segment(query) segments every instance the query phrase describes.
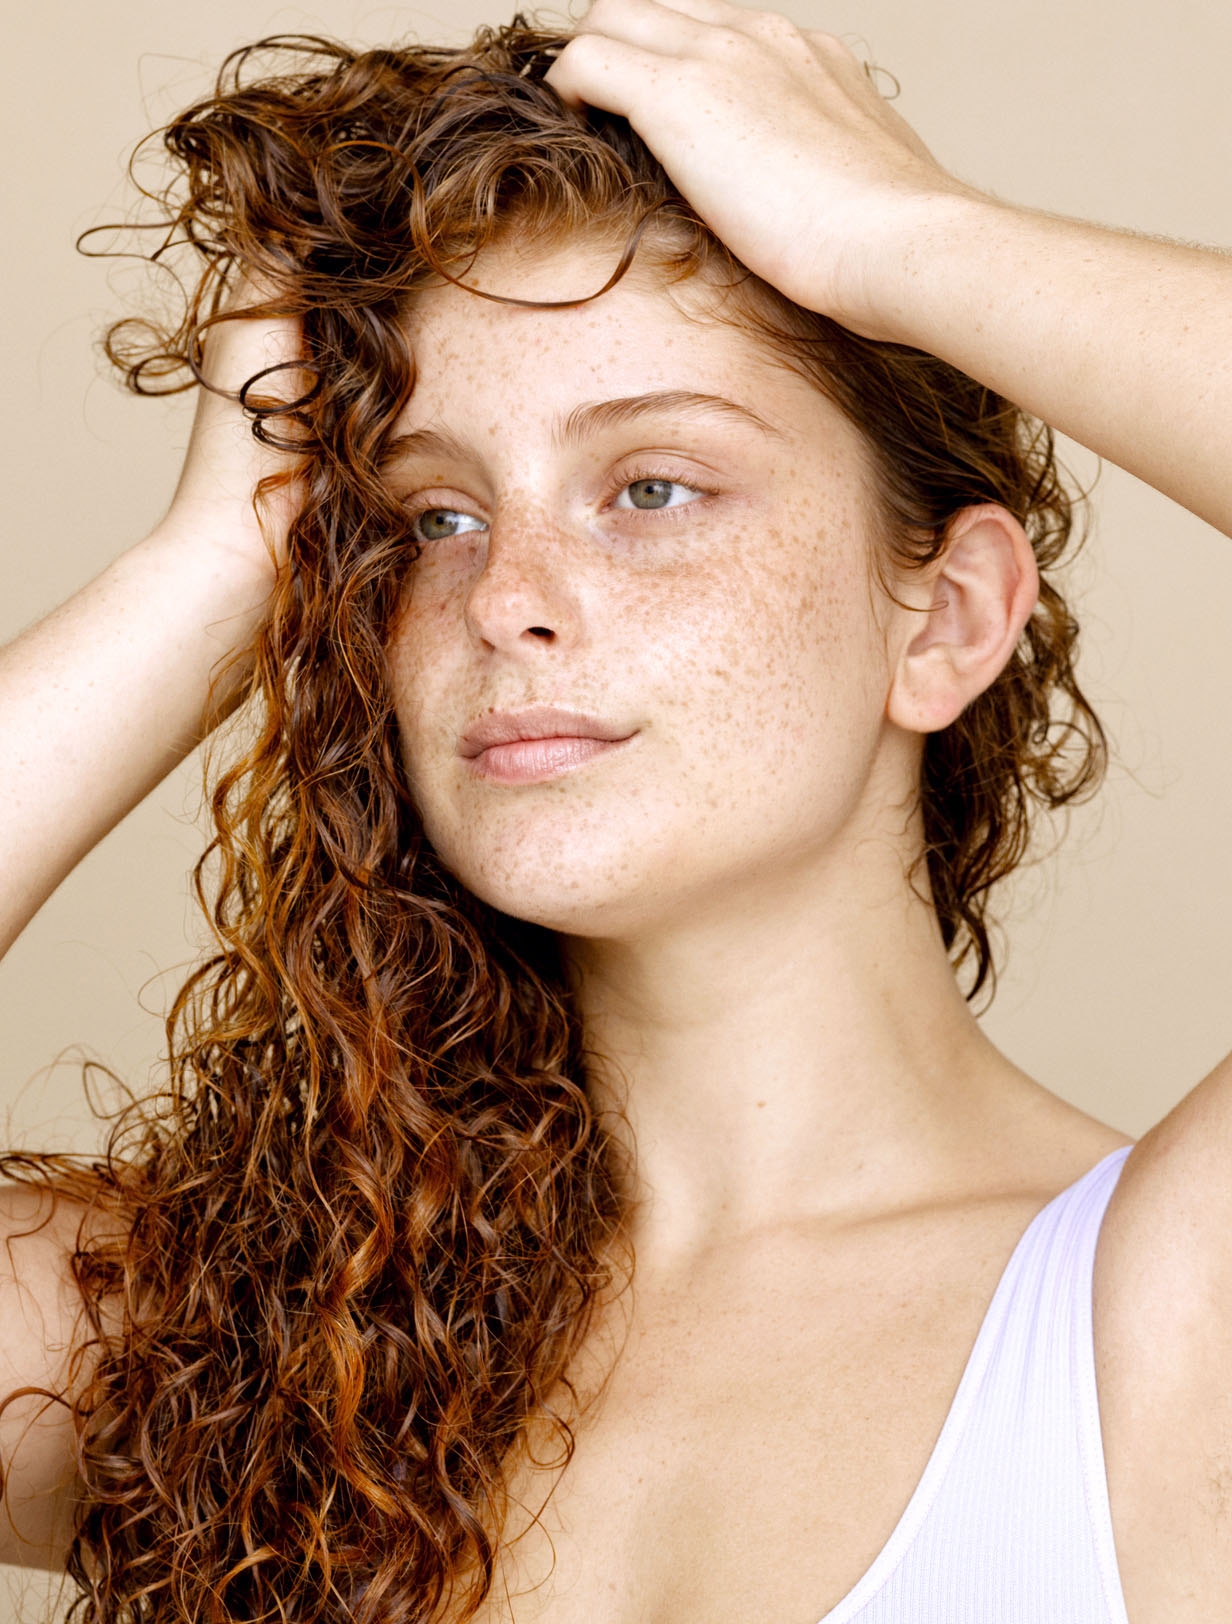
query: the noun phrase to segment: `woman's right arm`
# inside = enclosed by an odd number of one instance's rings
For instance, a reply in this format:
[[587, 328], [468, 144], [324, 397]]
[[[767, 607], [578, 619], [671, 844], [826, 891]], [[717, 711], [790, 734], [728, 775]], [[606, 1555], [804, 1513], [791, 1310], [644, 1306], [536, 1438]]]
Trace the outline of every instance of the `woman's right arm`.
[[[183, 473], [164, 521], [72, 597], [0, 650], [0, 954], [6, 951], [38, 909], [87, 852], [136, 805], [235, 707], [250, 662], [244, 658], [207, 704], [213, 669], [234, 650], [250, 646], [266, 615], [295, 494], [290, 487], [266, 507], [264, 532], [252, 507], [256, 481], [284, 466], [283, 457], [254, 441], [249, 423], [235, 403], [202, 389]], [[82, 1210], [63, 1200], [52, 1215], [49, 1200], [34, 1188], [0, 1183], [0, 1401], [18, 1389], [63, 1386], [68, 1350], [79, 1335], [80, 1300], [68, 1266]], [[65, 1407], [25, 1396], [0, 1413], [0, 1463], [5, 1477], [0, 1515], [0, 1561], [56, 1569], [65, 1563], [77, 1490], [73, 1429]], [[230, 389], [295, 351], [292, 324], [234, 321], [211, 330], [207, 345], [207, 374]]]
[[[212, 668], [233, 650], [251, 642], [267, 610], [291, 495], [287, 491], [268, 511], [268, 541], [251, 506], [256, 479], [279, 468], [282, 458], [253, 439], [248, 421], [233, 402], [202, 389], [185, 467], [164, 521], [77, 593], [0, 650], [0, 755], [5, 777], [0, 795], [0, 957], [74, 866], [202, 740], [234, 704], [245, 667], [234, 671], [209, 714], [206, 703]], [[291, 325], [235, 321], [210, 331], [207, 374], [231, 388], [290, 353]]]

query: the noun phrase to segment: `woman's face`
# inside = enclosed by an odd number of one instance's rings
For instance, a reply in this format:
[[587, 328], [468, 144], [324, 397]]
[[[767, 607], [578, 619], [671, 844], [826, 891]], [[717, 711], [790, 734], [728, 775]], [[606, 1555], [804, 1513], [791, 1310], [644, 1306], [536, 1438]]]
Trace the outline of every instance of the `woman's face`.
[[[818, 391], [732, 325], [696, 319], [712, 296], [693, 280], [668, 292], [652, 273], [635, 271], [593, 304], [544, 311], [499, 304], [447, 286], [423, 293], [409, 316], [418, 382], [398, 430], [406, 439], [389, 476], [418, 519], [423, 552], [407, 569], [405, 600], [387, 649], [409, 785], [433, 848], [467, 888], [504, 913], [585, 937], [631, 937], [714, 901], [831, 864], [866, 816], [887, 744], [892, 609], [873, 583], [867, 453], [860, 435]], [[574, 748], [575, 764], [562, 770], [499, 777], [514, 751], [467, 756], [462, 735], [487, 714], [543, 705], [585, 712], [613, 725], [626, 742]], [[469, 276], [476, 286], [535, 300], [582, 296], [607, 280], [613, 256], [584, 246], [535, 258], [491, 250]]]

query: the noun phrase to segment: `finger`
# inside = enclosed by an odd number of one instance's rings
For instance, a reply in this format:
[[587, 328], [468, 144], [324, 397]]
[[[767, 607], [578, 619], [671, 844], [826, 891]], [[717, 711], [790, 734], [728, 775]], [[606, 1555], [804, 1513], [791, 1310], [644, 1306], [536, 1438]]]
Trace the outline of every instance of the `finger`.
[[596, 0], [578, 27], [575, 37], [596, 34], [666, 56], [700, 55], [718, 22], [718, 14], [738, 10], [720, 0], [681, 0], [681, 4], [664, 4], [657, 0]]
[[[745, 8], [728, 0], [661, 0], [660, 10], [675, 12], [699, 22], [730, 26], [749, 14]], [[592, 4], [580, 23], [583, 27], [595, 21], [601, 29], [606, 29], [606, 22], [597, 22], [596, 13], [600, 16], [607, 12], [619, 12], [623, 7], [624, 0], [592, 0]]]
[[636, 125], [635, 107], [643, 96], [657, 93], [665, 75], [674, 65], [672, 58], [596, 33], [584, 33], [574, 36], [556, 58], [543, 79], [571, 105], [578, 106], [584, 103], [627, 118]]
[[[699, 23], [770, 42], [789, 38], [806, 39], [810, 38], [835, 39], [832, 36], [800, 28], [793, 20], [778, 11], [757, 9], [723, 0], [659, 0], [659, 10], [674, 11]], [[595, 0], [594, 4], [622, 8], [627, 0]]]

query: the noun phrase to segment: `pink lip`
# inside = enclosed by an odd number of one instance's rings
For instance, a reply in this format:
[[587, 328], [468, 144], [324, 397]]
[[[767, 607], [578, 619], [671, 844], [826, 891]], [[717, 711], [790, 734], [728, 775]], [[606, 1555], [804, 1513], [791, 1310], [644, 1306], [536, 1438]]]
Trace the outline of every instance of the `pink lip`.
[[506, 783], [529, 783], [547, 780], [577, 768], [600, 754], [619, 749], [627, 740], [606, 740], [585, 736], [554, 736], [545, 738], [517, 740], [490, 746], [471, 760], [471, 770], [479, 776]]
[[509, 745], [519, 741], [567, 738], [577, 740], [619, 741], [631, 736], [632, 730], [587, 714], [552, 706], [536, 706], [517, 712], [491, 712], [479, 718], [467, 729], [459, 744], [459, 753], [466, 758], [475, 758], [492, 747]]

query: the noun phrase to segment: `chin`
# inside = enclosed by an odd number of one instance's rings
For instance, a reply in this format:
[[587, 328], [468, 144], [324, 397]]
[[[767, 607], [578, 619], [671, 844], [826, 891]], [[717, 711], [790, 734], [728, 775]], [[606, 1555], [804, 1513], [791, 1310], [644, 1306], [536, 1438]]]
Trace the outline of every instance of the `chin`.
[[626, 933], [648, 922], [647, 913], [661, 914], [668, 895], [666, 877], [637, 865], [638, 845], [623, 844], [619, 850], [597, 850], [594, 840], [574, 844], [563, 838], [555, 843], [536, 842], [533, 847], [504, 848], [496, 841], [477, 851], [473, 842], [433, 844], [444, 866], [474, 896], [499, 912], [551, 931], [581, 937], [609, 937]]
[[465, 809], [449, 804], [421, 807], [425, 833], [442, 863], [464, 887], [484, 903], [519, 920], [568, 934], [606, 936], [637, 925], [650, 912], [659, 914], [672, 888], [672, 877], [688, 872], [693, 834], [677, 830], [669, 818], [657, 823], [644, 806], [637, 817], [606, 799], [586, 806], [556, 795], [543, 804]]
[[631, 896], [629, 879], [625, 875], [619, 889], [562, 867], [549, 874], [540, 874], [534, 877], [507, 874], [497, 877], [489, 872], [456, 873], [461, 883], [484, 903], [513, 918], [562, 934], [583, 937], [609, 937], [623, 933], [645, 913], [638, 905], [640, 885]]

